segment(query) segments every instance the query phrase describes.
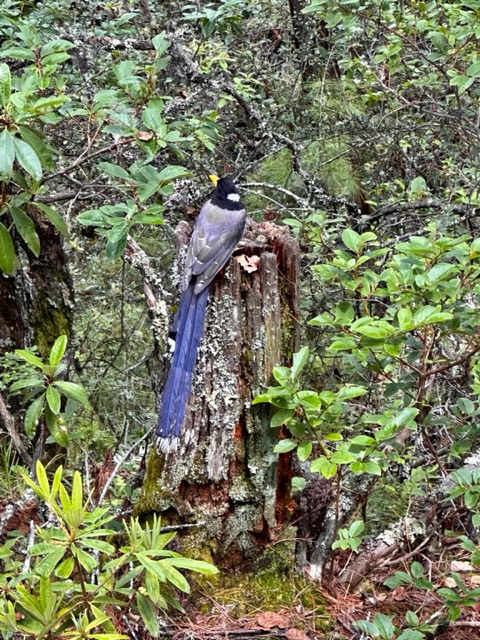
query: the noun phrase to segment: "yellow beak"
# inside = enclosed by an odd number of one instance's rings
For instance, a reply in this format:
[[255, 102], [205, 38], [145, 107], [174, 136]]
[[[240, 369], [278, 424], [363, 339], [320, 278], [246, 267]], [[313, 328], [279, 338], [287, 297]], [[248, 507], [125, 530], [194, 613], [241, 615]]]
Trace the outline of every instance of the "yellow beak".
[[217, 185], [218, 180], [219, 182], [219, 177], [215, 175], [211, 174], [213, 175], [209, 175], [209, 178], [216, 188]]

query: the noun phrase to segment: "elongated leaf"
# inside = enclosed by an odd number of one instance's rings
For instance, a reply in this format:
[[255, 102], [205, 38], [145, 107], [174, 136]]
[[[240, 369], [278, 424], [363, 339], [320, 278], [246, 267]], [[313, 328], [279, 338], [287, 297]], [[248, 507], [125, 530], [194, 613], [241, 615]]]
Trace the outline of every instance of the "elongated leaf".
[[56, 340], [51, 350], [49, 358], [50, 365], [55, 367], [59, 364], [65, 352], [67, 344], [67, 335], [60, 335]]
[[45, 495], [50, 495], [50, 487], [48, 479], [45, 468], [41, 462], [42, 461], [37, 461], [36, 468], [36, 473], [37, 481], [38, 485]]
[[36, 567], [36, 573], [41, 576], [46, 578], [49, 577], [54, 570], [57, 565], [64, 556], [66, 552], [66, 548], [57, 548], [44, 558]]
[[52, 207], [48, 205], [34, 201], [34, 205], [43, 212], [48, 219], [63, 236], [68, 236], [68, 228], [64, 220], [60, 214]]
[[166, 558], [162, 560], [162, 566], [166, 564], [180, 568], [189, 569], [187, 570], [203, 573], [208, 575], [215, 574], [219, 573], [219, 570], [213, 565], [207, 562], [184, 557], [175, 557], [171, 558]]
[[43, 370], [44, 365], [41, 359], [37, 356], [33, 354], [26, 350], [18, 349], [14, 351], [16, 354], [31, 364]]
[[12, 206], [10, 209], [11, 214], [16, 227], [20, 235], [35, 256], [38, 257], [40, 253], [40, 240], [32, 220], [21, 208]]
[[40, 161], [37, 155], [32, 147], [24, 141], [18, 138], [14, 138], [15, 157], [18, 162], [28, 174], [38, 181], [42, 179], [42, 169]]
[[25, 388], [29, 388], [38, 386], [40, 389], [44, 383], [43, 379], [34, 377], [33, 378], [29, 378], [17, 381], [10, 386], [9, 391], [10, 393], [14, 393], [14, 392]]
[[138, 609], [145, 625], [150, 634], [154, 637], [157, 638], [159, 634], [158, 617], [157, 612], [149, 598], [144, 597], [141, 593], [137, 593], [136, 600]]
[[43, 166], [51, 170], [53, 170], [55, 166], [50, 149], [43, 139], [40, 133], [25, 125], [20, 125], [19, 128], [20, 134], [23, 140], [32, 147], [39, 158]]
[[89, 405], [88, 398], [86, 392], [84, 388], [77, 384], [65, 381], [55, 381], [53, 384], [67, 397], [85, 406]]
[[83, 495], [82, 482], [80, 474], [78, 471], [75, 471], [74, 475], [71, 498], [72, 509], [78, 510], [83, 508]]
[[0, 106], [5, 108], [9, 105], [10, 101], [11, 89], [11, 78], [9, 66], [5, 63], [0, 63]]
[[15, 156], [13, 137], [11, 133], [5, 128], [0, 134], [0, 181], [8, 181], [11, 177], [13, 170], [13, 164]]
[[24, 427], [26, 435], [31, 439], [34, 436], [37, 424], [43, 410], [45, 398], [45, 394], [43, 394], [31, 404], [27, 410], [24, 421]]
[[58, 415], [60, 412], [61, 400], [60, 395], [56, 389], [52, 385], [48, 385], [46, 393], [46, 397], [48, 405], [53, 414]]

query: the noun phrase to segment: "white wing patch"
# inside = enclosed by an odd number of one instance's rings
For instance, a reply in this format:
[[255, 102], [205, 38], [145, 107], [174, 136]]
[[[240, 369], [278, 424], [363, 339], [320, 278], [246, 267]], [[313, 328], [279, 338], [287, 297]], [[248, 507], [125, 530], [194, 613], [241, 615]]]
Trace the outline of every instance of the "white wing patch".
[[240, 200], [240, 194], [236, 193], [231, 193], [227, 195], [227, 199], [232, 201], [235, 202], [239, 202]]

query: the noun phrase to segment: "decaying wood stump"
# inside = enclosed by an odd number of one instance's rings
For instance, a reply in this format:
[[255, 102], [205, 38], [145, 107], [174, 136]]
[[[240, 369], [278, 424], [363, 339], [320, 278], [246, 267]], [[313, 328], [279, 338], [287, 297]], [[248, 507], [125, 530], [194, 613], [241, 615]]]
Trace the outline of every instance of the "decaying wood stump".
[[[152, 448], [142, 494], [136, 506], [137, 515], [160, 511], [163, 524], [191, 524], [189, 545], [210, 549], [215, 562], [223, 566], [236, 566], [257, 555], [263, 544], [272, 539], [274, 531], [287, 520], [291, 502], [289, 491], [291, 470], [289, 454], [278, 457], [273, 451], [279, 432], [269, 427], [269, 412], [265, 405], [251, 406], [251, 400], [270, 382], [273, 366], [288, 362], [299, 343], [298, 316], [299, 290], [299, 246], [287, 229], [267, 222], [259, 224], [249, 221], [244, 238], [228, 265], [212, 284], [207, 314], [205, 332], [199, 351], [191, 399], [180, 450], [165, 458]], [[178, 245], [185, 249], [190, 231], [188, 224], [182, 223], [177, 229]]]

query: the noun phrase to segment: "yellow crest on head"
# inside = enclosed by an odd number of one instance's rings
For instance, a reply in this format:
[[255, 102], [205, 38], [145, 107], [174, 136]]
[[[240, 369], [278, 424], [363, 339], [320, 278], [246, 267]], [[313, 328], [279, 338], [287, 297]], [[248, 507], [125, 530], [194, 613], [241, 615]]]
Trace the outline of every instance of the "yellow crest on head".
[[219, 182], [219, 177], [213, 174], [209, 175], [209, 178], [216, 188], [217, 185], [218, 180]]

